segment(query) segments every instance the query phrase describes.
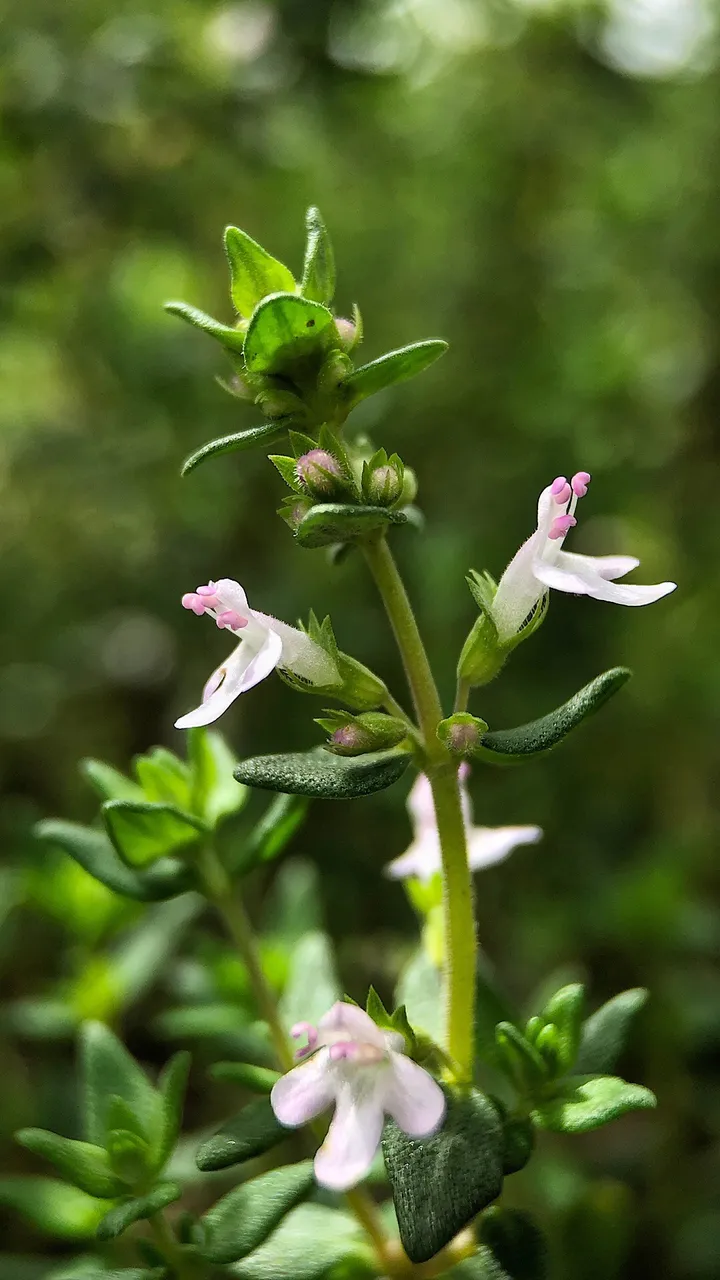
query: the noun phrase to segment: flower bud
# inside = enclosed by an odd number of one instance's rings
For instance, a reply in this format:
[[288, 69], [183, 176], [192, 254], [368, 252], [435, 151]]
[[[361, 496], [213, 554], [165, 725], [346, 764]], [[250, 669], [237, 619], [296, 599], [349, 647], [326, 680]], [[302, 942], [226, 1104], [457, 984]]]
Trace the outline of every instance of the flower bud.
[[381, 506], [390, 506], [395, 504], [400, 498], [403, 488], [403, 478], [398, 468], [389, 462], [375, 468], [368, 477], [366, 487], [367, 498], [370, 503]]
[[398, 505], [402, 507], [412, 504], [417, 496], [418, 488], [416, 473], [412, 468], [405, 467], [404, 471], [402, 491], [399, 498]]
[[297, 459], [295, 468], [296, 476], [307, 492], [314, 496], [325, 498], [334, 497], [344, 486], [345, 475], [342, 466], [335, 456], [325, 449], [317, 448], [311, 450]]
[[342, 346], [345, 351], [349, 351], [353, 349], [358, 339], [358, 330], [356, 325], [351, 319], [339, 317], [335, 319], [335, 324], [340, 340]]
[[443, 744], [453, 755], [462, 756], [472, 755], [474, 751], [481, 743], [483, 735], [488, 729], [487, 722], [468, 713], [456, 713], [438, 724], [437, 735]]
[[408, 727], [401, 719], [378, 712], [367, 712], [356, 716], [346, 716], [343, 723], [337, 722], [344, 713], [335, 713], [335, 720], [317, 721], [328, 730], [335, 724], [327, 745], [335, 754], [351, 756], [395, 747], [407, 737]]
[[372, 737], [368, 732], [355, 723], [349, 723], [337, 729], [331, 734], [328, 744], [337, 755], [352, 756], [370, 751], [374, 749]]

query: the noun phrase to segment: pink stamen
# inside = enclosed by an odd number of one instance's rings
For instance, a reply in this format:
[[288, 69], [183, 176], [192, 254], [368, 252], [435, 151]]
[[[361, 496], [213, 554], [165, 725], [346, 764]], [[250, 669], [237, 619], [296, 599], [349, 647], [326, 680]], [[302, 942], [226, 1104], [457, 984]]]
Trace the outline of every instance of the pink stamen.
[[304, 1057], [315, 1049], [318, 1041], [318, 1032], [315, 1026], [307, 1022], [300, 1022], [291, 1027], [290, 1034], [293, 1039], [297, 1039], [304, 1035], [307, 1037], [307, 1045], [297, 1050], [295, 1054], [296, 1059]]
[[199, 586], [197, 589], [197, 594], [201, 596], [214, 596], [216, 593], [216, 588], [214, 583], [211, 582], [206, 585]]
[[555, 518], [552, 524], [548, 534], [549, 539], [556, 540], [563, 538], [571, 527], [575, 526], [577, 522], [574, 516], [566, 514]]
[[331, 1060], [336, 1061], [350, 1058], [356, 1056], [357, 1052], [357, 1046], [355, 1042], [349, 1041], [337, 1042], [330, 1046], [329, 1053]]
[[572, 478], [571, 484], [573, 493], [579, 498], [585, 496], [587, 492], [587, 488], [591, 480], [591, 475], [583, 471], [575, 474]]
[[183, 594], [181, 602], [184, 609], [192, 610], [197, 616], [201, 616], [205, 611], [205, 601], [196, 593], [190, 593]]
[[216, 622], [219, 629], [228, 628], [234, 630], [238, 630], [248, 625], [248, 619], [242, 617], [236, 611], [230, 610], [226, 610], [216, 618]]
[[568, 484], [567, 478], [563, 476], [558, 476], [553, 482], [551, 486], [551, 493], [558, 501], [560, 495]]

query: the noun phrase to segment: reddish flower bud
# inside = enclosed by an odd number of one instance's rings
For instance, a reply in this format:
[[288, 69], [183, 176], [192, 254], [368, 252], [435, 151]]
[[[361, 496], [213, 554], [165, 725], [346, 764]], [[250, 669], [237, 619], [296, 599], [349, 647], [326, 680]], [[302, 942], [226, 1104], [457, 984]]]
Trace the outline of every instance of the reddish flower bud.
[[336, 494], [342, 486], [344, 472], [337, 458], [325, 449], [316, 448], [297, 459], [295, 470], [298, 479], [307, 491], [315, 496], [330, 497]]

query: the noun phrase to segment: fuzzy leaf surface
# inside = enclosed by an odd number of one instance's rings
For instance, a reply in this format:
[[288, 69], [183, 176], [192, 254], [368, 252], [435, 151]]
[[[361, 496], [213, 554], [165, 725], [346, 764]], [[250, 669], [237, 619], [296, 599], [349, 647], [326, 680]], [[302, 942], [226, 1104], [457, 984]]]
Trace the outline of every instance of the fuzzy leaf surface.
[[411, 759], [410, 755], [397, 749], [373, 753], [360, 757], [339, 757], [321, 749], [308, 752], [270, 755], [250, 758], [241, 762], [234, 773], [237, 780], [249, 786], [292, 794], [327, 799], [347, 799], [370, 794], [393, 785], [403, 774]]

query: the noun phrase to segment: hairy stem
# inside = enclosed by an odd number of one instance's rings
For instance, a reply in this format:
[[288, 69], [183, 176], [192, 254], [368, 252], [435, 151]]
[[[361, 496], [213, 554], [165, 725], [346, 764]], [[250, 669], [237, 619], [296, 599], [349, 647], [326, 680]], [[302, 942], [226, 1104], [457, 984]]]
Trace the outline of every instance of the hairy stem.
[[[276, 999], [264, 973], [251, 922], [239, 896], [233, 893], [229, 878], [214, 849], [210, 847], [203, 851], [200, 866], [207, 896], [214, 904], [246, 967], [259, 1009], [268, 1026], [278, 1064], [284, 1073], [296, 1065], [290, 1045], [279, 1015]], [[372, 1200], [364, 1191], [356, 1188], [344, 1193], [347, 1203], [371, 1240], [385, 1269], [392, 1270], [388, 1257], [386, 1236]], [[321, 1141], [325, 1134], [320, 1128], [318, 1134]]]
[[471, 876], [468, 865], [466, 834], [461, 805], [456, 763], [439, 741], [436, 731], [443, 714], [436, 685], [408, 596], [384, 535], [364, 543], [365, 556], [381, 596], [399, 648], [423, 737], [426, 768], [432, 789], [443, 864], [443, 905], [447, 976], [446, 991], [446, 1048], [462, 1080], [471, 1079], [474, 1057], [474, 1021], [476, 970], [476, 945]]

